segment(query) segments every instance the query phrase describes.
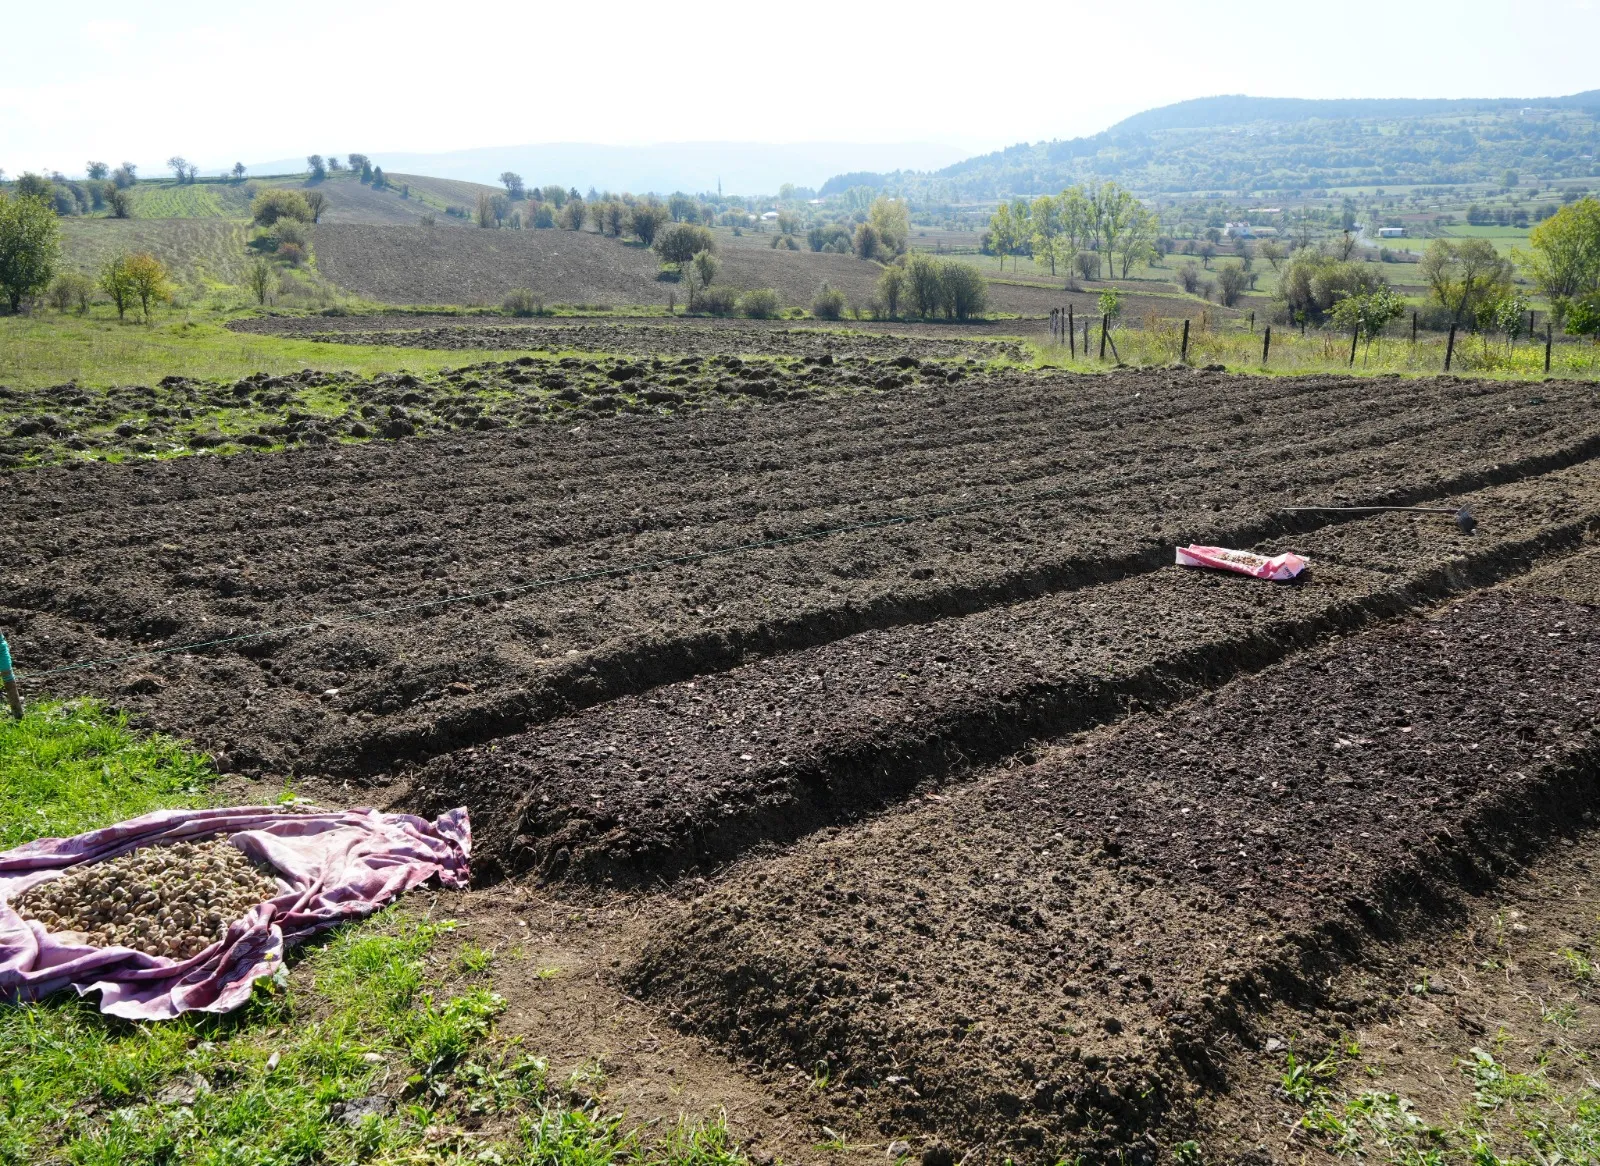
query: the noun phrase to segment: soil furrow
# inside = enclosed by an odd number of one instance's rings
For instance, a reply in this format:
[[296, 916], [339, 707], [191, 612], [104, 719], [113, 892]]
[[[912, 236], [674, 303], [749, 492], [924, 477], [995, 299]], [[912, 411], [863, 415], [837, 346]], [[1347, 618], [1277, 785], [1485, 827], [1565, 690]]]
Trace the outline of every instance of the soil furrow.
[[[633, 691], [860, 632], [970, 612], [1159, 568], [1177, 541], [1249, 542], [1287, 528], [1271, 506], [1323, 487], [1347, 501], [1424, 501], [1593, 456], [1600, 436], [1587, 429], [1588, 387], [1547, 387], [1543, 405], [1507, 413], [1520, 390], [1447, 381], [1408, 387], [1403, 403], [1370, 404], [1375, 382], [1257, 381], [1216, 384], [1217, 407], [1244, 418], [1226, 442], [1192, 438], [1211, 421], [1189, 415], [1165, 438], [1166, 420], [1134, 417], [1120, 430], [1093, 427], [1155, 393], [1176, 407], [1212, 392], [1211, 380], [1185, 375], [1105, 378], [1080, 402], [1038, 377], [953, 393], [945, 389], [660, 421], [626, 418], [571, 434], [489, 434], [479, 439], [141, 467], [94, 466], [26, 474], [0, 544], [11, 567], [0, 595], [25, 670], [330, 618], [331, 629], [94, 675], [88, 686], [252, 769], [381, 773], [404, 761], [464, 746]], [[1074, 494], [563, 588], [361, 621], [364, 612], [811, 529], [895, 509], [925, 509], [982, 497], [981, 481], [998, 493], [1055, 488]], [[967, 464], [943, 464], [925, 448], [873, 449], [879, 426], [926, 443], [983, 429], [994, 409], [1013, 414], [1035, 411], [1012, 435], [954, 448]], [[1325, 436], [1284, 457], [1318, 418]], [[231, 688], [249, 694], [245, 708], [223, 697]], [[807, 460], [833, 442], [832, 460]]]
[[681, 1024], [763, 1065], [820, 1064], [839, 1107], [833, 1126], [851, 1136], [938, 1135], [988, 1161], [1052, 1162], [1076, 1152], [1105, 1157], [1130, 1146], [1146, 1162], [1188, 1129], [1195, 1090], [1221, 1088], [1225, 1051], [1273, 1000], [1315, 1001], [1330, 972], [1359, 958], [1364, 936], [1403, 924], [1414, 908], [1445, 919], [1461, 887], [1484, 885], [1593, 811], [1597, 794], [1600, 616], [1563, 600], [1496, 595], [1463, 601], [1441, 616], [1353, 636], [1228, 686], [1192, 704], [1088, 738], [1033, 765], [991, 771], [980, 780], [769, 859], [742, 864], [668, 926], [625, 978]]
[[1312, 557], [1313, 571], [1290, 587], [1175, 568], [947, 620], [870, 632], [619, 699], [476, 748], [439, 757], [414, 775], [411, 798], [430, 814], [464, 802], [475, 815], [480, 878], [533, 869], [545, 876], [634, 885], [727, 860], [754, 846], [790, 840], [938, 784], [950, 774], [1016, 752], [1031, 739], [1062, 735], [1190, 696], [1239, 672], [1263, 667], [1323, 636], [1524, 570], [1539, 557], [1571, 549], [1600, 525], [1600, 468], [1587, 465], [1466, 496], [1486, 525], [1476, 536], [1463, 535], [1446, 517], [1383, 514], [1304, 534], [1285, 544]]

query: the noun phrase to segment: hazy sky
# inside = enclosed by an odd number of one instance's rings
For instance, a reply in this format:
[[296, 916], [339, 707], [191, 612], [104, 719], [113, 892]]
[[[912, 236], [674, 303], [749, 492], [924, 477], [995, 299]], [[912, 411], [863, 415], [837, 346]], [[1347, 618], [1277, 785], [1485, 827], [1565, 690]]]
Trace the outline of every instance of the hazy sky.
[[1600, 0], [1426, 0], [1367, 6], [1185, 2], [1090, 3], [1057, 0], [950, 6], [921, 2], [674, 4], [630, 1], [489, 4], [281, 0], [261, 5], [215, 0], [84, 0], [61, 6], [5, 0], [0, 21], [0, 167], [81, 173], [85, 159], [139, 162], [150, 171], [178, 152], [210, 171], [228, 164], [333, 152], [429, 151], [531, 142], [586, 141], [621, 144], [719, 140], [947, 141], [977, 151], [1021, 141], [1092, 133], [1139, 109], [1197, 96], [1237, 92], [1268, 96], [1536, 96], [1600, 88]]

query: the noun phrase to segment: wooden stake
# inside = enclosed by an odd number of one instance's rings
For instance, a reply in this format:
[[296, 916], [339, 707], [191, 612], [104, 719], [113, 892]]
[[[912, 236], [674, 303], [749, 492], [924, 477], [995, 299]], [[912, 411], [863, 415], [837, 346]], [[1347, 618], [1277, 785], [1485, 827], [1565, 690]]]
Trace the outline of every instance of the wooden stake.
[[1418, 313], [1413, 311], [1411, 335], [1411, 341], [1414, 346], [1417, 340], [1418, 324]]
[[1182, 340], [1181, 344], [1180, 363], [1187, 363], [1187, 351], [1189, 344], [1190, 321], [1186, 318], [1183, 323]]
[[1547, 319], [1546, 328], [1546, 339], [1544, 359], [1544, 373], [1549, 374], [1551, 370], [1552, 349], [1553, 339], [1553, 331], [1551, 323]]
[[1090, 321], [1087, 317], [1084, 324], [1083, 341], [1083, 353], [1086, 360], [1090, 349]]
[[1360, 333], [1359, 329], [1353, 330], [1352, 341], [1352, 345], [1350, 353], [1349, 362], [1350, 367], [1353, 367]]
[[1104, 361], [1108, 334], [1108, 317], [1102, 313], [1102, 326], [1099, 350], [1099, 360]]
[[1255, 317], [1255, 311], [1250, 311], [1249, 321], [1250, 331], [1254, 333]]
[[1262, 361], [1264, 367], [1267, 365], [1269, 358], [1272, 333], [1271, 324], [1265, 325]]
[[1069, 344], [1071, 348], [1071, 355], [1075, 360], [1076, 354], [1076, 340], [1075, 323], [1073, 317], [1073, 306], [1069, 303], [1067, 310], [1068, 314], [1068, 324]]
[[1444, 371], [1449, 373], [1451, 366], [1453, 351], [1457, 329], [1457, 325], [1453, 322], [1450, 328], [1447, 343], [1447, 348], [1444, 365]]

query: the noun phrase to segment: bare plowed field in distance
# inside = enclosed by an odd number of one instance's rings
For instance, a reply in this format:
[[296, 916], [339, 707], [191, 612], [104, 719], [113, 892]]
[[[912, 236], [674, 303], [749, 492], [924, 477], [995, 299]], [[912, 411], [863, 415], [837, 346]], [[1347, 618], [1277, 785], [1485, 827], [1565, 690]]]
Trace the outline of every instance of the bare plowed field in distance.
[[[647, 1099], [667, 1121], [683, 1092], [727, 1106], [733, 1135], [760, 1162], [917, 1161], [925, 1166], [1278, 1161], [1342, 1149], [1313, 1128], [1282, 1129], [1285, 1033], [1299, 1055], [1406, 1014], [1377, 986], [1444, 949], [1445, 934], [1569, 840], [1590, 854], [1600, 794], [1600, 399], [1593, 383], [1229, 375], [1171, 368], [1086, 375], [1007, 367], [1011, 342], [993, 330], [383, 316], [254, 320], [248, 330], [324, 340], [331, 368], [348, 340], [526, 352], [423, 376], [325, 373], [90, 392], [73, 385], [1, 396], [9, 507], [0, 521], [0, 617], [30, 698], [90, 694], [212, 752], [237, 789], [270, 775], [352, 804], [472, 812], [476, 888], [458, 902], [475, 941], [564, 968], [562, 976], [507, 977], [508, 1017], [560, 1074], [599, 1061], [618, 1097]], [[1310, 570], [1286, 585], [1174, 566], [1172, 548], [1192, 541], [1305, 554]], [[450, 232], [502, 263], [502, 247], [624, 246], [567, 232]], [[190, 442], [255, 451], [141, 461], [139, 442]], [[1300, 505], [1438, 506], [1445, 513], [1288, 511]]]
[[[436, 229], [331, 223], [318, 230], [315, 243], [320, 271], [337, 285], [384, 303], [498, 304], [509, 290], [525, 287], [549, 304], [665, 305], [673, 295], [681, 306], [687, 300], [687, 288], [658, 278], [662, 266], [654, 250], [591, 233], [556, 230], [481, 230], [441, 232]], [[784, 304], [809, 307], [824, 280], [865, 305], [881, 270], [878, 265], [839, 255], [752, 249], [725, 250], [717, 283], [741, 289], [772, 288]]]

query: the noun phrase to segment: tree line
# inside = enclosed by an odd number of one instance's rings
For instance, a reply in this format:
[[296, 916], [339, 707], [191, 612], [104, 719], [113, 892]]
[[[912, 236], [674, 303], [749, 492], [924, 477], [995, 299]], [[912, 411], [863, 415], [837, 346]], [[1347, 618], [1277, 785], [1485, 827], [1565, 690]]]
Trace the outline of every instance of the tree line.
[[1104, 267], [1114, 269], [1118, 262], [1124, 279], [1136, 264], [1154, 256], [1160, 219], [1130, 192], [1111, 181], [1095, 188], [1077, 184], [1057, 194], [1002, 202], [991, 217], [983, 241], [983, 251], [997, 257], [1003, 270], [1005, 258], [1012, 257], [1014, 270], [1020, 256], [1030, 256], [1037, 264], [1047, 264], [1053, 277], [1066, 270], [1092, 279]]

